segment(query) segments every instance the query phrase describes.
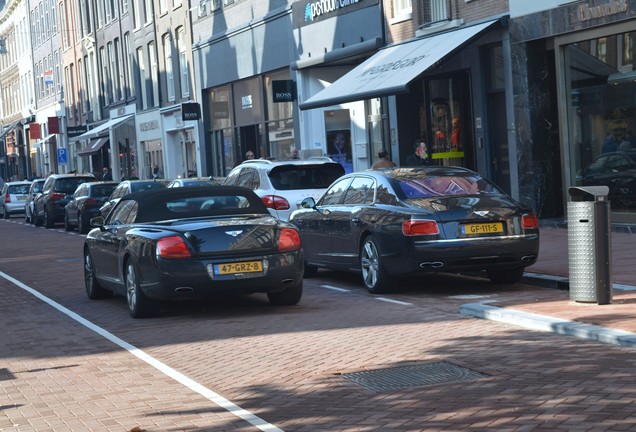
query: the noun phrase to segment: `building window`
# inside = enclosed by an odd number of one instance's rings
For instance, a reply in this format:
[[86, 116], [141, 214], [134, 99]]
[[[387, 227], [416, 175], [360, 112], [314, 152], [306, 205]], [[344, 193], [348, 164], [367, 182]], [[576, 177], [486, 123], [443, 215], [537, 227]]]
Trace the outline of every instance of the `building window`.
[[633, 62], [633, 33], [624, 33], [618, 38], [619, 54], [619, 69], [622, 71], [631, 71]]
[[146, 1], [144, 0], [132, 0], [133, 10], [133, 18], [134, 28], [136, 29], [140, 28], [141, 22], [141, 12], [139, 6], [139, 2], [142, 1]]
[[69, 41], [67, 33], [66, 14], [66, 3], [62, 2], [59, 4], [60, 16], [60, 23], [62, 35], [62, 39], [63, 47], [66, 48], [69, 46]]
[[175, 101], [175, 90], [173, 69], [172, 58], [172, 50], [170, 34], [165, 34], [163, 38], [163, 43], [165, 63], [166, 84], [167, 88], [167, 96], [169, 101]]
[[189, 74], [188, 67], [186, 46], [185, 39], [185, 31], [183, 27], [179, 27], [177, 30], [177, 47], [179, 54], [179, 64], [180, 78], [181, 96], [186, 99], [189, 95]]
[[167, 13], [168, 9], [168, 0], [160, 0], [159, 3], [159, 10], [161, 15]]
[[[105, 50], [103, 46], [99, 51], [101, 67], [102, 67], [102, 74], [101, 93], [104, 99], [104, 105], [110, 104], [110, 99], [111, 93], [109, 90], [109, 86], [111, 82], [110, 72], [108, 66]], [[110, 51], [112, 50], [110, 42], [108, 45]]]
[[146, 74], [144, 56], [143, 50], [141, 47], [137, 49], [137, 62], [139, 70], [139, 86], [140, 90], [141, 102], [142, 109], [148, 108], [147, 96], [146, 81]]
[[425, 17], [424, 22], [431, 23], [436, 23], [441, 21], [445, 21], [449, 19], [449, 0], [426, 0], [424, 6], [424, 11]]
[[126, 85], [128, 89], [128, 95], [132, 97], [135, 95], [135, 90], [134, 67], [134, 60], [133, 53], [131, 48], [130, 39], [130, 33], [126, 33], [124, 36], [124, 45], [125, 55], [127, 63], [126, 65], [127, 75], [126, 73], [127, 80]]
[[410, 0], [395, 0], [394, 5], [394, 17], [398, 17], [408, 15], [412, 13], [412, 1]]
[[150, 72], [151, 74], [150, 81], [152, 88], [152, 94], [150, 95], [152, 98], [149, 102], [149, 106], [159, 106], [159, 93], [158, 70], [157, 57], [156, 50], [154, 42], [150, 42], [148, 45], [148, 54], [150, 66]]

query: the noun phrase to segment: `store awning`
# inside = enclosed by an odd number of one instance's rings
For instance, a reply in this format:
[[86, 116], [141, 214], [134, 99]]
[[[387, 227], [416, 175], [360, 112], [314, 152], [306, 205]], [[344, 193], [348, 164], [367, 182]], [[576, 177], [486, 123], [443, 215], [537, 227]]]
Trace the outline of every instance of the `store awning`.
[[51, 134], [41, 139], [36, 141], [33, 146], [34, 148], [38, 148], [43, 144], [47, 142], [53, 137], [55, 136], [55, 134]]
[[382, 49], [329, 86], [299, 105], [300, 109], [309, 109], [407, 92], [410, 83], [422, 75], [429, 69], [479, 35], [499, 20], [496, 20], [447, 32]]
[[4, 129], [0, 131], [0, 139], [2, 139], [10, 132], [21, 122], [19, 121], [15, 121], [17, 122], [14, 122]]
[[130, 114], [128, 115], [112, 119], [78, 136], [69, 139], [69, 142], [75, 142], [85, 140], [98, 138], [102, 137], [107, 136], [110, 129], [133, 117], [135, 114]]
[[100, 138], [88, 145], [85, 148], [78, 152], [78, 156], [82, 157], [85, 156], [91, 156], [97, 154], [105, 144], [107, 144], [109, 140], [106, 136], [105, 138]]

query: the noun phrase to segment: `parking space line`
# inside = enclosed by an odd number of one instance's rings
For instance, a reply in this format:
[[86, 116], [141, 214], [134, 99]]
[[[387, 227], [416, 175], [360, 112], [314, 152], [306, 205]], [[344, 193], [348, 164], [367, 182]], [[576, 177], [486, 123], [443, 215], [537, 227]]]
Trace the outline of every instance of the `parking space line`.
[[350, 292], [350, 290], [342, 288], [336, 287], [329, 285], [319, 285], [323, 288], [341, 292]]
[[383, 297], [373, 297], [377, 300], [385, 302], [397, 304], [407, 306], [413, 306], [413, 304], [412, 303], [404, 302], [387, 298]]
[[0, 276], [23, 290], [27, 292], [56, 309], [60, 312], [127, 351], [131, 354], [193, 391], [197, 393], [234, 415], [244, 420], [263, 431], [272, 432], [283, 432], [282, 430], [264, 420], [252, 413], [242, 408], [225, 398], [158, 360], [113, 334], [82, 317], [81, 316], [14, 278], [1, 271]]

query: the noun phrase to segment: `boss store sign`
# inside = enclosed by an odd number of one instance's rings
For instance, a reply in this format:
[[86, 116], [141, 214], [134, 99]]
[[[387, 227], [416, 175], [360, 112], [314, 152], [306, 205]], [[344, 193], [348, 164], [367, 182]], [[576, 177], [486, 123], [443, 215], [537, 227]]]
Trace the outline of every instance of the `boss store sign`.
[[272, 97], [274, 103], [278, 103], [293, 102], [296, 98], [296, 91], [295, 82], [291, 80], [272, 80], [272, 90], [273, 92]]

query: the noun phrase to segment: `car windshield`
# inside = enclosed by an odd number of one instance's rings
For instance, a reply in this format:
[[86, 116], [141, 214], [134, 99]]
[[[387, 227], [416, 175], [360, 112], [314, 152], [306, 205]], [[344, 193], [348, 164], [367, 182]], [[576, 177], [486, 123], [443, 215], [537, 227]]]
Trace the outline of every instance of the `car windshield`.
[[400, 179], [398, 183], [401, 190], [407, 199], [411, 199], [426, 198], [439, 196], [484, 195], [500, 195], [503, 193], [486, 180], [481, 177], [475, 176], [425, 176], [416, 178], [404, 179]]
[[341, 164], [335, 164], [312, 165], [289, 165], [277, 167], [270, 172], [269, 176], [273, 187], [278, 190], [320, 189], [326, 188], [338, 178], [345, 174]]
[[66, 193], [70, 194], [74, 192], [80, 184], [90, 181], [94, 181], [94, 178], [71, 177], [73, 178], [66, 178], [58, 179], [56, 183], [55, 190], [57, 192]]
[[30, 185], [26, 184], [22, 185], [12, 185], [8, 187], [8, 193], [13, 194], [28, 194], [28, 192]]

